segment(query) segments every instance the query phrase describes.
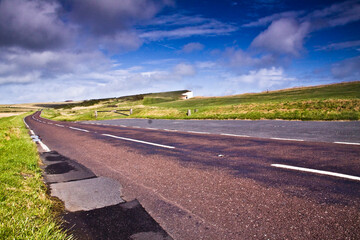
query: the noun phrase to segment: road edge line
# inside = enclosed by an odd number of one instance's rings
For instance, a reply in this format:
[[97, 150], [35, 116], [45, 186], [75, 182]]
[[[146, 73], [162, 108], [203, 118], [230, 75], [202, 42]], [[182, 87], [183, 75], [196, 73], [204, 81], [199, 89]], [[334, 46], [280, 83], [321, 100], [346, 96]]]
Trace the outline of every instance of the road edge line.
[[25, 118], [23, 118], [23, 123], [24, 121], [25, 125], [29, 130], [31, 134], [30, 137], [32, 136], [36, 137], [35, 136], [39, 139], [37, 141], [41, 147], [42, 147], [45, 152], [51, 152], [50, 148], [45, 145], [38, 137], [35, 133], [29, 126], [26, 122]]

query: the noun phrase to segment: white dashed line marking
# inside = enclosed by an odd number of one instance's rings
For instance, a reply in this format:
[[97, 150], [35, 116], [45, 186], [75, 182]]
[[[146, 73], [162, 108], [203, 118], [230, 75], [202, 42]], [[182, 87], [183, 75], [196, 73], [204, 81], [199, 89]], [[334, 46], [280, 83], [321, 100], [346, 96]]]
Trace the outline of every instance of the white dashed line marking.
[[156, 128], [147, 128], [145, 129], [154, 130], [159, 130]]
[[241, 137], [249, 137], [251, 136], [245, 135], [239, 135], [233, 134], [221, 133], [220, 135], [228, 136]]
[[318, 174], [331, 176], [348, 179], [359, 181], [360, 181], [360, 177], [344, 174], [331, 172], [327, 171], [312, 169], [300, 167], [291, 166], [287, 165], [279, 164], [271, 164], [271, 166], [279, 168], [281, 168], [293, 170], [307, 172], [314, 173]]
[[305, 141], [301, 139], [296, 139], [284, 138], [269, 138], [275, 140], [291, 141]]
[[360, 143], [348, 142], [333, 142], [337, 144], [341, 144], [354, 145], [360, 145]]
[[122, 125], [118, 125], [121, 127], [126, 127], [128, 126]]
[[90, 132], [87, 130], [78, 128], [72, 127], [68, 127], [71, 129], [85, 132]]
[[144, 141], [133, 139], [121, 137], [108, 134], [103, 134], [101, 135], [106, 136], [114, 138], [123, 140], [127, 141], [131, 141], [134, 142], [141, 143], [149, 145], [158, 146], [156, 147], [161, 147], [166, 148], [173, 149], [176, 147], [165, 145], [154, 143]]
[[64, 125], [56, 124], [55, 125], [60, 127], [64, 127]]

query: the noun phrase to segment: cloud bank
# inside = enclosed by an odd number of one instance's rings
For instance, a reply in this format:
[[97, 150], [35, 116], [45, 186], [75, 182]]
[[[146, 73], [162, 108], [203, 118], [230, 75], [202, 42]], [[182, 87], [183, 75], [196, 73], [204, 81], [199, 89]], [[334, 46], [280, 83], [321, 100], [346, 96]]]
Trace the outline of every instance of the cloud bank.
[[[306, 45], [313, 35], [322, 31], [354, 23], [360, 20], [360, 2], [355, 0], [343, 1], [316, 10], [286, 11], [268, 15], [242, 25], [213, 18], [183, 10], [176, 9], [176, 0], [0, 0], [0, 101], [8, 102], [9, 96], [18, 96], [14, 101], [81, 99], [100, 97], [125, 95], [145, 91], [157, 91], [181, 88], [185, 86], [211, 86], [215, 89], [228, 87], [231, 91], [245, 85], [252, 89], [261, 90], [265, 88], [282, 87], [300, 80], [287, 74], [293, 63], [306, 55], [312, 49], [306, 49]], [[359, 56], [353, 53], [360, 46], [359, 39], [354, 38], [350, 39], [341, 39], [337, 42], [325, 42], [320, 46], [314, 48], [319, 54], [333, 51], [352, 50], [352, 55], [329, 63], [327, 70], [333, 79], [354, 80], [359, 77]], [[136, 61], [128, 63], [126, 53], [140, 51]], [[274, 0], [257, 0], [254, 7], [265, 2], [274, 4]], [[235, 45], [240, 42], [247, 42], [245, 46], [239, 47]], [[242, 31], [255, 33], [251, 38]], [[217, 40], [206, 42], [206, 48], [203, 43], [211, 37]]]

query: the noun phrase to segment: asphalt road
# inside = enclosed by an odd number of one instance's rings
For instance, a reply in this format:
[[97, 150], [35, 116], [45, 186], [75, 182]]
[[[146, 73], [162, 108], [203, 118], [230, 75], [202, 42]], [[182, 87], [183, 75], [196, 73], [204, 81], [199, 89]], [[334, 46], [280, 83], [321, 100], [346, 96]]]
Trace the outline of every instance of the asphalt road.
[[261, 138], [281, 138], [299, 140], [321, 142], [335, 142], [358, 143], [360, 146], [360, 121], [295, 121], [273, 120], [258, 120], [254, 121], [246, 120], [173, 120], [151, 119], [117, 119], [115, 120], [91, 121], [81, 122], [87, 124], [107, 124], [113, 126], [122, 126], [148, 128], [162, 129], [184, 131], [189, 131], [204, 132], [220, 134], [231, 134]]
[[[56, 122], [40, 118], [38, 113], [32, 117], [25, 118], [28, 124], [50, 149], [79, 162], [93, 171], [96, 175], [116, 179], [122, 186], [123, 199], [130, 201], [136, 198], [159, 224], [175, 239], [360, 239], [360, 179], [355, 177], [360, 177], [360, 146], [334, 143], [289, 141], [249, 137], [239, 137], [216, 134], [190, 133], [116, 126], [89, 125], [73, 123]], [[327, 171], [316, 173], [280, 168], [272, 164], [278, 164]], [[337, 173], [346, 175], [329, 175]]]

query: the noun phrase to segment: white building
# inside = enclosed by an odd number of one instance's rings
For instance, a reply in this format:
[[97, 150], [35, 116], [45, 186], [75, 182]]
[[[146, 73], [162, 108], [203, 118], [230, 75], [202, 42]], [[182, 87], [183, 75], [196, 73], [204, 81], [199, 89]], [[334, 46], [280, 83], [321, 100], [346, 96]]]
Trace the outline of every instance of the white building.
[[193, 98], [193, 92], [192, 91], [188, 91], [188, 92], [182, 94], [182, 98], [184, 99], [188, 99]]

